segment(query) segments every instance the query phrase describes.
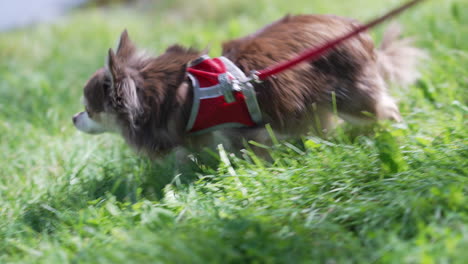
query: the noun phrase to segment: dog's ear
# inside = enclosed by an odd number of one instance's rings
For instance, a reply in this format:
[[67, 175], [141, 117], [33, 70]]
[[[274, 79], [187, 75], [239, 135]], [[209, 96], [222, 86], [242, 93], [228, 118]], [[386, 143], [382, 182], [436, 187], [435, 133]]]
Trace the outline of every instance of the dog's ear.
[[107, 62], [107, 68], [111, 74], [111, 78], [112, 82], [114, 82], [119, 79], [121, 79], [124, 74], [124, 68], [123, 64], [119, 58], [118, 59], [116, 55], [112, 49], [109, 49], [108, 53]]
[[113, 106], [117, 112], [124, 113], [128, 115], [129, 121], [133, 124], [134, 119], [141, 113], [141, 108], [140, 101], [138, 97], [137, 89], [135, 81], [127, 71], [124, 64], [111, 48], [110, 50], [109, 48], [107, 65], [110, 75], [112, 85], [109, 93], [111, 100]]
[[125, 62], [131, 58], [136, 52], [136, 47], [130, 39], [128, 33], [129, 32], [125, 29], [121, 34], [118, 46], [117, 47], [117, 57], [118, 57], [124, 62]]

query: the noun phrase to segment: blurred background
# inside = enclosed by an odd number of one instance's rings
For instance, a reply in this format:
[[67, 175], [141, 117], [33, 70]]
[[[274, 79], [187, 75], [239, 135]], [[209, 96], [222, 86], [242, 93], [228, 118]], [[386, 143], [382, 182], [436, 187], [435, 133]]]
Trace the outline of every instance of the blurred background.
[[149, 3], [149, 1], [140, 0], [69, 0], [18, 0], [14, 1], [2, 0], [0, 3], [0, 31], [9, 30], [30, 25], [35, 23], [51, 21], [62, 16], [71, 9], [79, 7], [103, 6], [117, 4], [136, 4], [137, 2], [142, 3], [144, 2]]
[[[277, 1], [259, 0], [254, 3], [244, 0], [200, 0], [196, 1], [178, 0], [18, 0], [14, 1], [0, 0], [0, 32], [10, 31], [16, 29], [39, 24], [43, 22], [52, 22], [57, 21], [68, 14], [85, 9], [92, 10], [123, 8], [129, 11], [136, 11], [141, 14], [152, 14], [165, 13], [168, 9], [174, 11], [170, 14], [180, 18], [186, 18], [200, 17], [206, 19], [223, 19], [230, 18], [232, 13], [238, 16], [253, 14], [257, 19], [276, 11], [281, 10], [283, 14], [290, 12], [295, 13], [322, 12], [329, 9], [331, 13], [345, 13], [353, 12], [353, 16], [356, 16], [356, 3], [360, 2], [359, 0], [347, 1], [335, 1], [331, 4], [327, 4], [329, 1], [314, 1], [314, 3], [302, 0], [295, 0], [291, 2], [285, 1]], [[367, 1], [366, 8], [359, 11], [360, 14], [372, 14], [373, 8], [382, 6], [382, 4], [374, 3]], [[391, 0], [387, 2], [394, 4], [401, 1]], [[329, 8], [336, 6], [339, 2], [340, 8]]]

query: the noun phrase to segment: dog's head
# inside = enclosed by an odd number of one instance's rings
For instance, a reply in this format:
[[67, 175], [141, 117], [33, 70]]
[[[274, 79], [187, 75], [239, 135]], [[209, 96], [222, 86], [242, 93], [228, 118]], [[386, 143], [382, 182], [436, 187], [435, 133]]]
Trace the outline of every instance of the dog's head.
[[122, 134], [129, 144], [151, 155], [155, 153], [170, 149], [177, 145], [183, 133], [191, 106], [190, 92], [188, 88], [186, 68], [189, 62], [199, 57], [201, 53], [193, 49], [186, 49], [177, 45], [169, 47], [166, 52], [157, 57], [147, 56], [139, 52], [129, 38], [127, 31], [123, 31], [116, 52], [110, 49], [105, 67], [97, 70], [88, 81], [84, 88], [84, 99], [85, 111], [76, 114], [73, 118], [73, 122], [77, 129], [86, 133], [95, 134], [106, 132], [116, 132]]
[[86, 84], [84, 88], [84, 92], [83, 103], [85, 107], [85, 111], [76, 114], [73, 118], [73, 122], [77, 129], [86, 133], [95, 134], [106, 132], [119, 132], [119, 127], [125, 123], [132, 125], [142, 110], [138, 92], [138, 88], [142, 86], [143, 82], [139, 73], [135, 68], [139, 62], [135, 46], [129, 38], [126, 29], [121, 35], [116, 54], [112, 49], [109, 49], [106, 66], [96, 71]]

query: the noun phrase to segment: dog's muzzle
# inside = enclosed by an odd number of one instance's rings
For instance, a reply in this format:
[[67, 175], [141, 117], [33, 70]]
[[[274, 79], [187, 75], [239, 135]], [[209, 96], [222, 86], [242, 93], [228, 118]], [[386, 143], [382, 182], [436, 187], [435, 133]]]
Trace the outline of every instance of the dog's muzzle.
[[82, 112], [75, 114], [72, 119], [74, 124], [77, 129], [83, 132], [91, 134], [97, 134], [102, 133], [108, 131], [105, 127], [91, 119], [88, 115], [87, 112]]

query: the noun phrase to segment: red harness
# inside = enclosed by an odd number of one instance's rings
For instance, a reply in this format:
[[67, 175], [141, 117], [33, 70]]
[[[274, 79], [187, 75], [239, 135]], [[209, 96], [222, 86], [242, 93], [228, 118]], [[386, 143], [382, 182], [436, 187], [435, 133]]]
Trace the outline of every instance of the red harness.
[[191, 133], [198, 133], [207, 132], [218, 129], [240, 127], [251, 127], [261, 123], [261, 114], [253, 87], [249, 82], [246, 82], [247, 78], [244, 73], [227, 58], [221, 57], [212, 59], [205, 55], [192, 62], [187, 71], [192, 83], [194, 91], [194, 96], [192, 108], [188, 124], [186, 130]]

